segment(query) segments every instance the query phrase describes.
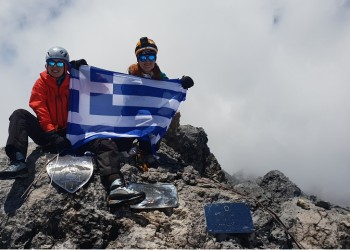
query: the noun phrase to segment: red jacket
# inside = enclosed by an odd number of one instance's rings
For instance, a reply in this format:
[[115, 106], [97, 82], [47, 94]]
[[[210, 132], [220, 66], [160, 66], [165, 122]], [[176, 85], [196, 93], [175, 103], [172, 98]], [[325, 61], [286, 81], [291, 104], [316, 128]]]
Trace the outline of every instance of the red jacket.
[[57, 85], [56, 79], [50, 76], [46, 70], [40, 73], [40, 78], [38, 78], [34, 85], [32, 89], [29, 105], [34, 111], [38, 118], [41, 127], [44, 132], [48, 132], [54, 130], [58, 131], [67, 127], [68, 111], [69, 95], [69, 91], [70, 77], [68, 73], [60, 86]]

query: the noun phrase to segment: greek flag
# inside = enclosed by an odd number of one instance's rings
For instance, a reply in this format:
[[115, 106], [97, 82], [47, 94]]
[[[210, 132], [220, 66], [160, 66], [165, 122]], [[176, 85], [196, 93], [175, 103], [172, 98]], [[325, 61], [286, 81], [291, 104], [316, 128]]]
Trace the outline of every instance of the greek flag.
[[178, 109], [181, 102], [185, 100], [186, 94], [186, 90], [182, 88], [179, 79], [161, 81], [142, 78], [89, 66], [81, 66], [79, 71], [72, 69], [70, 87], [70, 99], [68, 119], [67, 137], [71, 142], [74, 149], [91, 140], [98, 138], [115, 138], [124, 137], [139, 138], [150, 141], [153, 146], [163, 137], [170, 124], [172, 118]]

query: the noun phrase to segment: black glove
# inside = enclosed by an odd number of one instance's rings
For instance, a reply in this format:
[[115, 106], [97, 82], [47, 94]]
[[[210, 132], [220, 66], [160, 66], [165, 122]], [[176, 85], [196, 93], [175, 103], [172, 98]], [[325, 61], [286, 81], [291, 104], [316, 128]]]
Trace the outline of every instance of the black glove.
[[70, 61], [71, 67], [77, 70], [79, 70], [80, 66], [84, 65], [88, 65], [85, 59], [81, 59], [77, 60], [74, 60]]
[[181, 79], [181, 83], [183, 88], [186, 89], [187, 89], [193, 86], [194, 84], [194, 82], [192, 78], [188, 76], [183, 76]]
[[45, 134], [46, 138], [52, 146], [56, 147], [56, 149], [60, 152], [71, 147], [72, 146], [70, 141], [65, 137], [60, 136], [57, 132], [53, 131], [52, 131]]

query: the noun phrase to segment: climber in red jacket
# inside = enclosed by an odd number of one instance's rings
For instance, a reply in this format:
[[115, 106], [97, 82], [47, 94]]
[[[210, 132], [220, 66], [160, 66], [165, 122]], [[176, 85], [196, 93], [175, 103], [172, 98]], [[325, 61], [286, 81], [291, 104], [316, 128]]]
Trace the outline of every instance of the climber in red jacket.
[[[66, 132], [68, 112], [70, 75], [69, 72], [70, 64], [68, 51], [61, 47], [56, 46], [49, 49], [46, 54], [46, 70], [40, 73], [40, 77], [36, 81], [32, 89], [29, 104], [37, 116], [24, 109], [15, 110], [10, 117], [9, 134], [5, 149], [6, 153], [10, 160], [10, 164], [4, 171], [0, 172], [0, 177], [13, 178], [27, 176], [28, 170], [25, 160], [27, 155], [28, 141], [28, 136], [37, 144], [43, 146], [50, 151], [61, 152], [71, 146], [70, 142], [66, 137]], [[79, 68], [78, 62], [85, 65], [80, 60], [74, 61], [72, 66]]]

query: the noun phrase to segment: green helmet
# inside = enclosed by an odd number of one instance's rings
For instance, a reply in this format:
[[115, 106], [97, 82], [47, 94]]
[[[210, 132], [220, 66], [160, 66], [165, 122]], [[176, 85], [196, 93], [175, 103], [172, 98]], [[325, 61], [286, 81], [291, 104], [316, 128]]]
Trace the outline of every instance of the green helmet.
[[50, 59], [60, 59], [65, 61], [69, 63], [69, 55], [66, 49], [63, 48], [58, 46], [54, 46], [49, 49], [46, 54], [46, 61]]

